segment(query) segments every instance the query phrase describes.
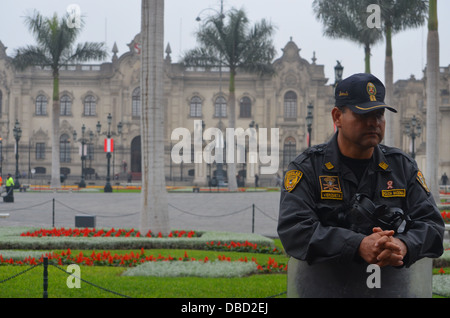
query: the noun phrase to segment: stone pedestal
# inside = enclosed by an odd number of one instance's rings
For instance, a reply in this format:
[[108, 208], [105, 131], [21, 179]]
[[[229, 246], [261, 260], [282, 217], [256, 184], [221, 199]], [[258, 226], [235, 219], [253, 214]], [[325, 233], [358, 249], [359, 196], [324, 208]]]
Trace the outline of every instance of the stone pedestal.
[[409, 268], [400, 268], [388, 267], [378, 268], [379, 272], [379, 288], [370, 288], [373, 284], [376, 273], [364, 263], [339, 264], [334, 262], [327, 262], [318, 264], [310, 265], [303, 261], [298, 260], [294, 258], [290, 258], [288, 265], [288, 271], [287, 298], [416, 298], [428, 298], [432, 296], [432, 259], [423, 259], [418, 261]]

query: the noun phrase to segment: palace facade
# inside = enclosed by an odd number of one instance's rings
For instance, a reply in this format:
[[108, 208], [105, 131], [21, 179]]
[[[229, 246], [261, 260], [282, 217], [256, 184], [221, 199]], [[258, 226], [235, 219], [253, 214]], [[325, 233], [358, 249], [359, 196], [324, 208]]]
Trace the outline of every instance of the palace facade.
[[[81, 153], [86, 154], [85, 167], [86, 182], [101, 183], [106, 177], [107, 163], [104, 147], [105, 134], [108, 129], [107, 116], [112, 115], [110, 130], [114, 140], [114, 149], [111, 160], [111, 175], [119, 181], [140, 180], [141, 164], [140, 137], [140, 61], [139, 34], [129, 44], [129, 51], [119, 56], [115, 45], [111, 61], [99, 64], [70, 65], [60, 71], [60, 154], [61, 174], [67, 177], [65, 183], [76, 184], [81, 177]], [[272, 129], [278, 128], [279, 138], [268, 143], [268, 151], [279, 151], [278, 172], [269, 174], [261, 174], [261, 168], [270, 164], [260, 159], [251, 161], [246, 147], [244, 162], [237, 163], [241, 185], [253, 186], [257, 175], [261, 186], [276, 185], [276, 175], [281, 177], [288, 163], [310, 144], [323, 143], [335, 133], [330, 113], [334, 102], [334, 79], [325, 78], [324, 66], [317, 64], [314, 55], [309, 61], [301, 56], [299, 47], [291, 39], [282, 50], [282, 56], [272, 63], [277, 73], [273, 76], [238, 73], [236, 77], [236, 127], [243, 128], [267, 128], [269, 137]], [[6, 54], [6, 48], [0, 41], [0, 121], [1, 153], [0, 171], [4, 174], [16, 172], [16, 149], [18, 149], [18, 169], [22, 177], [35, 179], [34, 182], [48, 183], [51, 171], [51, 139], [52, 75], [49, 69], [32, 68], [22, 71], [15, 70], [11, 63], [11, 57]], [[171, 150], [180, 141], [170, 138], [175, 128], [187, 128], [193, 137], [196, 130], [214, 127], [224, 132], [228, 124], [228, 69], [185, 68], [182, 64], [172, 62], [170, 45], [166, 46], [164, 66], [165, 117], [166, 180], [168, 185], [215, 185], [226, 165], [193, 160], [201, 156], [192, 145], [191, 160], [179, 163], [172, 161]], [[425, 168], [426, 112], [425, 79], [410, 78], [395, 83], [394, 104], [400, 112], [395, 117], [395, 145], [408, 152], [414, 151], [420, 167]], [[449, 83], [450, 67], [441, 69], [440, 158], [439, 173], [450, 172], [450, 147], [446, 139], [450, 132], [450, 87]], [[411, 137], [403, 131], [414, 115], [421, 128], [420, 136], [415, 126], [414, 148], [411, 148]], [[21, 137], [18, 143], [12, 131], [17, 120], [21, 129]], [[80, 139], [85, 139], [85, 147], [82, 153]], [[310, 111], [312, 123], [308, 126], [307, 118]], [[246, 146], [250, 143], [252, 136], [249, 132]], [[99, 122], [101, 126], [100, 133], [96, 130]], [[202, 139], [202, 149], [207, 143]], [[82, 137], [82, 125], [86, 131]], [[120, 135], [117, 125], [121, 123]]]

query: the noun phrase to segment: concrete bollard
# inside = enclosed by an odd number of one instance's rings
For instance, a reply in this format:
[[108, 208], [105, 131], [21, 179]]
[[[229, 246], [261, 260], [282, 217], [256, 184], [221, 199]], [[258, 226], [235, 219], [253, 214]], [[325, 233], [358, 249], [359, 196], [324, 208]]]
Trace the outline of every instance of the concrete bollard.
[[389, 266], [380, 268], [378, 267], [379, 288], [371, 285], [374, 273], [370, 269], [366, 263], [362, 263], [340, 264], [336, 262], [326, 262], [312, 265], [308, 265], [307, 262], [298, 260], [291, 257], [288, 263], [287, 284], [287, 298], [417, 298], [430, 298], [432, 295], [432, 259], [427, 258], [420, 260], [408, 268], [397, 268]]

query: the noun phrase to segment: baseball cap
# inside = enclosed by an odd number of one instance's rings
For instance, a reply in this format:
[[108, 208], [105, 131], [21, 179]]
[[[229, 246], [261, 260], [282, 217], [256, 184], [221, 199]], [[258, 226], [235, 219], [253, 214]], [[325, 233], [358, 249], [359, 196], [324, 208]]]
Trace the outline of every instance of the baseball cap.
[[385, 96], [385, 87], [381, 81], [378, 78], [371, 74], [365, 73], [357, 73], [343, 80], [336, 86], [335, 93], [335, 106], [337, 107], [346, 106], [354, 112], [358, 114], [364, 114], [378, 109], [385, 108], [397, 114], [397, 109], [385, 104], [384, 100]]

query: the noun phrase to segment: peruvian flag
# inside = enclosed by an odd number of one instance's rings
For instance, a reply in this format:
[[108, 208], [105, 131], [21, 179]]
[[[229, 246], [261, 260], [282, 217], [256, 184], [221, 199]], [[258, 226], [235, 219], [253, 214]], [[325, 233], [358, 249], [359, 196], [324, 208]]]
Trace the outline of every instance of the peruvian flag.
[[104, 151], [107, 152], [113, 152], [114, 148], [113, 143], [113, 139], [111, 138], [106, 138], [104, 141]]

